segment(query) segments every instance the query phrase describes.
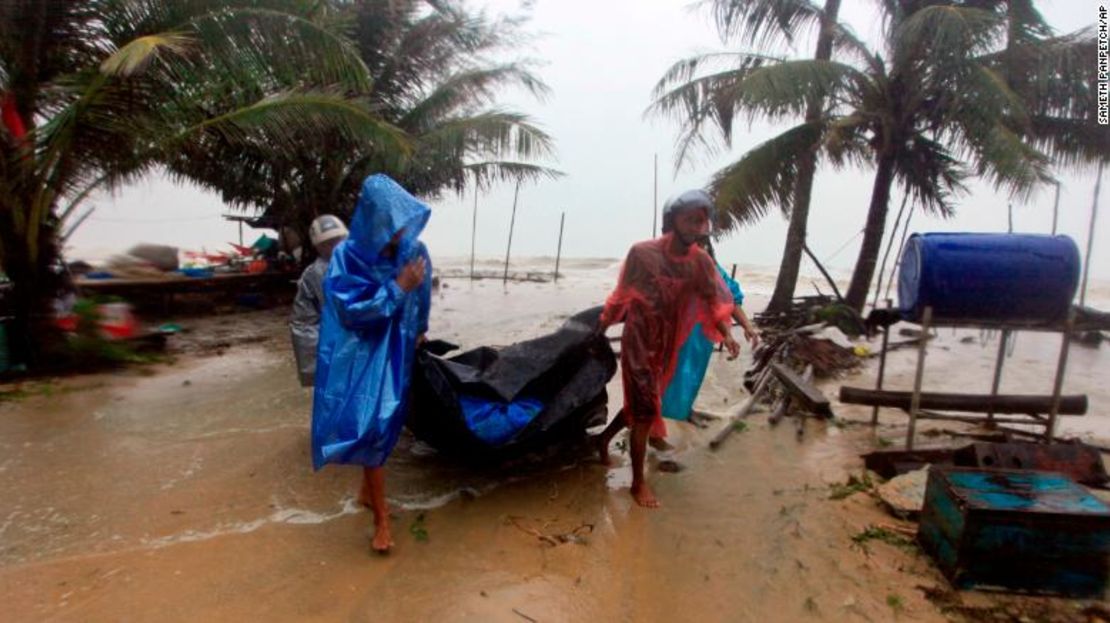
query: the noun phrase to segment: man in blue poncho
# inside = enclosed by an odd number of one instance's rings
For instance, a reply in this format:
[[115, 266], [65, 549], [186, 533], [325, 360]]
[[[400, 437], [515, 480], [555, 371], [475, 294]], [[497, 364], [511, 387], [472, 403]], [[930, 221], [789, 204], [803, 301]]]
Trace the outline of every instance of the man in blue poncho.
[[427, 331], [431, 284], [425, 276], [432, 266], [425, 247], [418, 239], [430, 215], [429, 208], [384, 174], [365, 179], [347, 239], [335, 249], [324, 282], [324, 304], [317, 355], [312, 431], [313, 462], [316, 470], [328, 463], [363, 465], [364, 473], [359, 500], [372, 509], [375, 526], [371, 547], [384, 554], [392, 546], [382, 467], [395, 445], [404, 422], [415, 350]]

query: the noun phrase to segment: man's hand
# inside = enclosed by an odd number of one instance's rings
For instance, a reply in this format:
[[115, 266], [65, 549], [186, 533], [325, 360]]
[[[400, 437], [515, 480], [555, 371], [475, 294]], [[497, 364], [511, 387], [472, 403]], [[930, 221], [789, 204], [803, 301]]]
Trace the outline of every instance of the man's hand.
[[743, 329], [745, 338], [749, 343], [752, 350], [759, 346], [760, 341], [759, 333], [749, 327], [745, 326]]
[[426, 263], [423, 257], [418, 257], [405, 265], [401, 270], [396, 280], [399, 287], [406, 292], [410, 292], [422, 283], [425, 277]]
[[426, 334], [422, 333], [417, 336], [415, 341], [415, 345], [418, 350], [427, 340]]
[[729, 354], [728, 360], [734, 360], [740, 355], [740, 345], [731, 335], [727, 335], [723, 343]]

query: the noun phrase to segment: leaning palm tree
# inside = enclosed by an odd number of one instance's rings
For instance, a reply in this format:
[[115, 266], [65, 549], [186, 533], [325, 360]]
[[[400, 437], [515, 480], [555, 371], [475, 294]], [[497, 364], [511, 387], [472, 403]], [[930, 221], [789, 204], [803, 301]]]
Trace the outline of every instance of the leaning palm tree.
[[[826, 61], [831, 59], [841, 0], [825, 0], [823, 8], [808, 0], [706, 0], [705, 4], [711, 10], [721, 39], [725, 41], [737, 41], [743, 44], [767, 47], [781, 44], [793, 45], [815, 26], [818, 30], [814, 60]], [[810, 202], [818, 155], [811, 152], [802, 156], [798, 166], [798, 174], [790, 203], [780, 206], [789, 218], [788, 230], [774, 291], [765, 311], [769, 313], [781, 312], [789, 308], [794, 296], [802, 256], [806, 241]], [[824, 102], [816, 100], [805, 103], [805, 122], [812, 122], [819, 119], [824, 108]], [[730, 129], [726, 129], [726, 141], [731, 138]]]
[[222, 191], [225, 201], [245, 209], [264, 209], [266, 220], [304, 232], [313, 218], [323, 211], [348, 216], [354, 205], [362, 180], [370, 173], [385, 171], [418, 196], [434, 197], [445, 191], [461, 192], [469, 183], [484, 187], [497, 181], [556, 177], [558, 172], [533, 162], [552, 154], [552, 140], [525, 115], [492, 106], [498, 94], [513, 87], [540, 98], [548, 91], [525, 62], [493, 62], [486, 60], [521, 42], [521, 21], [509, 18], [491, 18], [468, 10], [459, 0], [368, 0], [354, 4], [335, 0], [319, 4], [324, 10], [316, 18], [341, 25], [370, 72], [374, 87], [361, 103], [405, 134], [412, 151], [403, 159], [382, 143], [354, 143], [341, 136], [326, 133], [304, 138], [316, 147], [282, 155], [238, 150], [233, 153], [208, 152], [208, 158], [184, 157], [173, 168], [186, 176], [203, 178]]
[[[699, 57], [674, 66], [660, 82], [652, 109], [684, 119], [682, 145], [706, 145], [703, 133], [710, 123], [728, 139], [736, 116], [777, 121], [803, 115], [808, 102], [826, 101], [821, 113], [756, 147], [714, 176], [711, 185], [722, 211], [721, 224], [725, 229], [762, 218], [773, 205], [788, 206], [809, 153], [838, 166], [871, 164], [876, 170], [861, 248], [846, 299], [854, 307], [862, 310], [878, 256], [891, 189], [897, 180], [918, 206], [943, 216], [953, 213], [953, 196], [965, 190], [964, 181], [975, 174], [1021, 197], [1049, 177], [1050, 157], [1067, 153], [1080, 160], [1098, 152], [1100, 138], [1067, 131], [1091, 112], [1078, 109], [1086, 96], [1081, 77], [1090, 70], [1068, 62], [1079, 48], [1093, 43], [1093, 32], [1053, 38], [1033, 34], [1021, 44], [1012, 43], [1010, 4], [985, 0], [976, 2], [881, 0], [877, 3], [884, 18], [884, 52], [873, 51], [841, 24], [833, 25], [835, 60], [796, 60], [745, 53]], [[1001, 74], [998, 66], [1017, 48], [1039, 50], [1040, 66], [1028, 68], [1030, 83], [1038, 86], [1023, 92]], [[1041, 120], [1036, 106], [1046, 107]], [[709, 71], [724, 62], [723, 71]]]
[[16, 357], [34, 364], [34, 344], [49, 324], [48, 302], [59, 286], [57, 235], [62, 224], [91, 192], [131, 180], [184, 153], [204, 153], [212, 148], [247, 144], [262, 135], [267, 143], [253, 146], [277, 153], [299, 149], [298, 140], [307, 132], [324, 130], [403, 153], [409, 149], [403, 133], [348, 98], [369, 90], [369, 71], [346, 40], [297, 13], [305, 3], [289, 0], [3, 0], [0, 4], [0, 86], [4, 121], [0, 136], [0, 266], [13, 284], [12, 298]]

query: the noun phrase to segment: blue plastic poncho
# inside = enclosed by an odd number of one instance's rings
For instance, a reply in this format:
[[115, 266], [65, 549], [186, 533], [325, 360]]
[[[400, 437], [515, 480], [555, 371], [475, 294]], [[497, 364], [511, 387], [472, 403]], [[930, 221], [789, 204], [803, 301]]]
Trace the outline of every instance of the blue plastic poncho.
[[[700, 324], [695, 326], [679, 351], [674, 374], [663, 396], [661, 411], [664, 418], [684, 421], [688, 419], [706, 372], [713, 350], [713, 344], [703, 333]], [[718, 264], [717, 269], [732, 295], [735, 305], [742, 305], [744, 296], [739, 284]]]
[[[416, 338], [427, 330], [430, 301], [432, 267], [426, 249], [418, 239], [430, 215], [430, 209], [385, 175], [373, 175], [364, 182], [348, 238], [335, 249], [324, 283], [324, 304], [318, 346], [312, 428], [313, 465], [317, 470], [327, 463], [350, 463], [373, 467], [382, 466], [392, 450], [404, 423]], [[426, 277], [421, 285], [406, 294], [395, 281], [405, 264], [421, 256], [427, 263]], [[395, 234], [403, 230], [395, 257], [384, 257], [381, 252]]]

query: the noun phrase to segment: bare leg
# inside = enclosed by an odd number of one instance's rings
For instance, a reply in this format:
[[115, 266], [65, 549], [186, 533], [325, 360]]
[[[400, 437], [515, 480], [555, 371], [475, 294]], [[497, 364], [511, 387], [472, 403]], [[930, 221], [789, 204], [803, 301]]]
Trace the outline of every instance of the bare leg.
[[665, 452], [673, 450], [674, 446], [666, 441], [667, 433], [667, 428], [662, 416], [652, 422], [648, 440], [649, 445], [654, 449], [661, 452]]
[[631, 433], [630, 446], [633, 474], [631, 493], [636, 502], [643, 507], [652, 508], [660, 507], [660, 503], [646, 483], [644, 475], [644, 467], [647, 442], [652, 423], [635, 421], [632, 426]]
[[372, 489], [370, 475], [370, 468], [364, 468], [363, 475], [357, 500], [358, 504], [367, 509], [372, 509]]
[[610, 466], [611, 462], [608, 450], [613, 437], [626, 427], [623, 407], [616, 415], [607, 427], [601, 434], [597, 436], [596, 441], [600, 461], [603, 465]]
[[374, 551], [382, 554], [387, 553], [394, 544], [391, 536], [388, 511], [385, 496], [384, 469], [380, 467], [372, 468], [364, 467], [363, 490], [369, 494], [369, 501], [373, 516], [375, 531], [370, 545]]

